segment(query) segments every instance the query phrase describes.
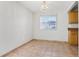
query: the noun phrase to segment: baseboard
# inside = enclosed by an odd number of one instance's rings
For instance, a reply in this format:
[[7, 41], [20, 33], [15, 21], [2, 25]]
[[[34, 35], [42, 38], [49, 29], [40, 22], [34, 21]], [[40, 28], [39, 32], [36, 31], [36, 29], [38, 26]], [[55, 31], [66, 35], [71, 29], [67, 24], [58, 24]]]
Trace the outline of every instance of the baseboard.
[[58, 42], [62, 42], [69, 43], [66, 41], [54, 40], [42, 39], [34, 39], [32, 40], [37, 40], [48, 41]]
[[32, 41], [32, 39], [28, 41], [23, 41], [25, 42], [20, 43], [15, 47], [14, 48], [7, 51], [6, 51], [0, 55], [0, 57], [4, 57], [7, 53], [8, 54], [18, 48], [30, 42], [31, 41]]
[[1, 56], [2, 57], [3, 57], [7, 54], [8, 54], [16, 49], [17, 49], [24, 45], [29, 43], [29, 42], [33, 40], [37, 40], [48, 41], [58, 42], [62, 42], [67, 43], [67, 41], [62, 41], [52, 40], [40, 39], [32, 39], [27, 42], [25, 41], [21, 43], [18, 44], [20, 45], [18, 45], [12, 49], [3, 53]]

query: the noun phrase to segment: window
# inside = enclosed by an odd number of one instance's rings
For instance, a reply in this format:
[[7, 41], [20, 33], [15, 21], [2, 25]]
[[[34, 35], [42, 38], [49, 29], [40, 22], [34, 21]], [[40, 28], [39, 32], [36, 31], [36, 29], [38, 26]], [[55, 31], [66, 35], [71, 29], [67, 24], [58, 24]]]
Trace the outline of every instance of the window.
[[40, 19], [40, 29], [55, 29], [56, 27], [56, 16], [41, 16]]

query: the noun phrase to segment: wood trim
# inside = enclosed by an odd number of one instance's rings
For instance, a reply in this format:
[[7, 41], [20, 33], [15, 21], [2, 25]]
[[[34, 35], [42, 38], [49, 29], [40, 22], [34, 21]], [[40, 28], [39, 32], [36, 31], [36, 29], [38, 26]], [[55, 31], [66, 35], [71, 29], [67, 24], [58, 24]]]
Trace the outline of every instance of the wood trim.
[[78, 30], [78, 28], [68, 28], [68, 30]]

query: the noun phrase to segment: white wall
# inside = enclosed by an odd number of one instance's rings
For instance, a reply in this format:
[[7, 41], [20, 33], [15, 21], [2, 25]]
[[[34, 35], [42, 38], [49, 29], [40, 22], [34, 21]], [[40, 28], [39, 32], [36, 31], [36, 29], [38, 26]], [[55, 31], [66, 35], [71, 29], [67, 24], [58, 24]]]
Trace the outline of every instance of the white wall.
[[47, 30], [43, 29], [45, 30], [40, 30], [40, 15], [42, 14], [38, 13], [35, 13], [33, 17], [34, 17], [33, 20], [33, 25], [34, 23], [33, 28], [33, 39], [37, 39], [48, 40], [52, 40], [57, 41], [55, 40], [60, 41], [67, 41], [68, 39], [68, 18], [67, 20], [68, 16], [67, 18], [67, 12], [61, 11], [57, 11], [59, 12], [52, 10], [54, 11], [46, 13], [46, 15], [56, 15], [57, 17], [57, 22], [56, 31], [55, 29], [49, 30]]
[[0, 56], [6, 53], [7, 52], [8, 52], [13, 49], [21, 45], [26, 42], [30, 41], [32, 38], [32, 12], [27, 10], [28, 9], [26, 9], [21, 5], [20, 5], [16, 2], [0, 2]]

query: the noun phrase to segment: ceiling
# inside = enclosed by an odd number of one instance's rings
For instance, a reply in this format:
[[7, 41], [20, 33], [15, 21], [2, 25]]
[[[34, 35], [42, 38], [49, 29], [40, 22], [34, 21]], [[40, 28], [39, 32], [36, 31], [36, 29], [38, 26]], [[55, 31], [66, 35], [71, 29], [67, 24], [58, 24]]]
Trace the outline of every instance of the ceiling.
[[[48, 9], [46, 10], [51, 11], [62, 11], [66, 10], [69, 6], [70, 5], [75, 1], [47, 1]], [[40, 7], [43, 1], [20, 1], [22, 2], [18, 2], [23, 5], [24, 5], [25, 8], [27, 8], [33, 12], [39, 12], [40, 11]]]

